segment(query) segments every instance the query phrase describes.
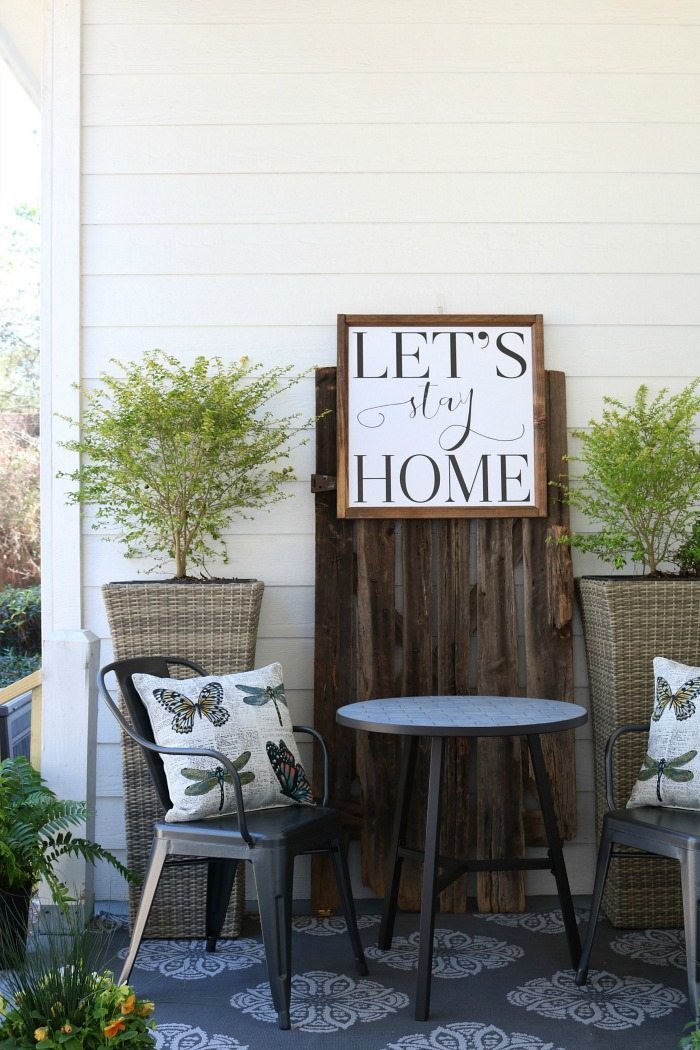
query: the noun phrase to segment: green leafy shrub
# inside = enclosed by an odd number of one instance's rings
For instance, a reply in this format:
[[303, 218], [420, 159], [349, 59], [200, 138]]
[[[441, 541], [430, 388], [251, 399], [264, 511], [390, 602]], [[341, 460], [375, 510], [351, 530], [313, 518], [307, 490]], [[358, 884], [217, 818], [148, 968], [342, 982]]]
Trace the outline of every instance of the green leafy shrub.
[[675, 552], [674, 559], [679, 566], [682, 575], [692, 577], [700, 577], [700, 516], [695, 520], [690, 533], [683, 545]]
[[229, 363], [199, 355], [189, 368], [161, 350], [152, 350], [137, 363], [125, 365], [114, 361], [124, 375], [102, 375], [97, 390], [82, 390], [85, 402], [79, 426], [80, 437], [63, 445], [82, 456], [79, 468], [65, 475], [78, 485], [68, 501], [94, 506], [98, 528], [103, 521], [117, 527], [128, 557], [149, 555], [157, 569], [173, 559], [176, 578], [185, 578], [190, 564], [202, 567], [206, 558], [216, 555], [228, 560], [221, 534], [233, 515], [248, 509], [268, 507], [286, 496], [281, 486], [295, 477], [286, 457], [301, 433], [312, 421], [301, 422], [298, 414], [279, 417], [268, 410], [269, 402], [282, 389], [298, 383], [302, 376], [291, 377], [291, 366], [260, 370], [245, 358]]
[[26, 588], [7, 587], [0, 589], [0, 647], [12, 648], [20, 653], [35, 655], [41, 652], [41, 593], [38, 585]]
[[566, 458], [584, 466], [582, 475], [561, 486], [564, 500], [581, 511], [590, 521], [601, 525], [597, 532], [568, 535], [562, 539], [621, 570], [629, 560], [643, 564], [650, 575], [662, 575], [662, 563], [673, 561], [679, 545], [686, 543], [700, 500], [700, 445], [695, 432], [700, 405], [700, 379], [696, 379], [677, 394], [670, 396], [665, 388], [650, 400], [646, 385], [640, 386], [630, 407], [609, 397], [603, 398], [605, 407], [600, 420], [590, 420], [589, 429], [572, 432], [581, 441], [581, 455]]
[[6, 687], [31, 674], [41, 666], [41, 656], [24, 653], [16, 649], [8, 647], [9, 648], [0, 648], [0, 688]]

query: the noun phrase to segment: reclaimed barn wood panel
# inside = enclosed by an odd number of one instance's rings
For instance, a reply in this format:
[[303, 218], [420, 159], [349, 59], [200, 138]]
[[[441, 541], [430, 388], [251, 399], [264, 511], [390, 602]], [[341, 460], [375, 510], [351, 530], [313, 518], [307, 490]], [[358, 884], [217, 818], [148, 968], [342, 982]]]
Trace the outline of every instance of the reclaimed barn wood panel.
[[[354, 569], [353, 531], [346, 521], [337, 518], [335, 511], [336, 496], [334, 481], [336, 466], [335, 421], [335, 368], [318, 369], [316, 376], [316, 410], [318, 415], [316, 452], [315, 549], [315, 598], [314, 725], [323, 736], [333, 761], [332, 803], [341, 808], [344, 828], [349, 830], [357, 816], [350, 805], [349, 785], [353, 783], [355, 764], [355, 734], [335, 721], [335, 712], [354, 692], [352, 641]], [[329, 907], [337, 904], [331, 860], [327, 855], [316, 858], [311, 870], [311, 898], [321, 900], [330, 891]], [[323, 791], [321, 757], [317, 749], [313, 769], [313, 788], [315, 796], [321, 797]]]
[[[458, 695], [469, 693], [470, 650], [472, 633], [471, 626], [475, 623], [476, 609], [471, 610], [475, 595], [469, 579], [471, 522], [466, 518], [436, 522], [437, 558], [436, 573], [437, 580], [436, 667], [436, 690], [438, 694]], [[467, 738], [451, 738], [446, 740], [443, 760], [447, 771], [443, 786], [443, 810], [448, 814], [458, 814], [458, 819], [441, 821], [440, 851], [446, 856], [467, 857], [475, 833], [474, 810], [470, 780], [470, 756], [474, 744]], [[465, 875], [447, 888], [440, 896], [440, 908], [447, 912], [463, 912], [467, 910], [470, 883]]]
[[[477, 693], [484, 695], [518, 695], [518, 633], [515, 594], [514, 519], [485, 520], [477, 522]], [[477, 854], [482, 859], [522, 856], [525, 844], [522, 817], [521, 747], [519, 738], [496, 737], [477, 739]], [[524, 910], [524, 874], [520, 871], [477, 873], [477, 901], [479, 910], [512, 912]]]
[[[572, 609], [573, 581], [569, 548], [546, 542], [568, 526], [568, 510], [551, 491], [546, 519], [337, 519], [335, 515], [335, 368], [317, 371], [317, 411], [326, 414], [318, 421], [316, 473], [311, 484], [316, 496], [316, 602], [315, 723], [328, 741], [332, 758], [331, 798], [340, 809], [347, 836], [360, 838], [363, 880], [376, 894], [383, 895], [398, 772], [399, 741], [380, 734], [353, 733], [335, 724], [336, 708], [359, 699], [396, 695], [471, 694], [532, 695], [572, 700]], [[447, 741], [443, 787], [441, 852], [449, 856], [499, 857], [518, 854], [541, 841], [541, 814], [533, 807], [529, 763], [520, 738]], [[525, 904], [523, 872], [483, 872], [472, 883], [466, 875], [441, 894], [444, 910], [464, 911], [476, 891], [479, 909], [521, 911]], [[576, 834], [575, 777], [572, 733], [543, 738], [563, 835], [568, 839]], [[546, 373], [547, 471], [551, 480], [560, 477], [566, 445], [564, 378], [561, 373]], [[419, 748], [410, 822], [420, 848], [426, 789], [425, 757]], [[312, 904], [320, 909], [336, 905], [333, 884], [323, 860], [313, 859]], [[420, 897], [419, 867], [405, 862], [399, 906], [417, 909]]]
[[[568, 531], [568, 506], [557, 499], [557, 487], [550, 487], [547, 517], [523, 522], [524, 652], [527, 696], [574, 701], [574, 681], [572, 631], [574, 588], [570, 546], [555, 543], [557, 536]], [[542, 747], [552, 779], [552, 793], [561, 832], [566, 840], [576, 834], [576, 779], [566, 773], [574, 765], [574, 731], [541, 736]], [[547, 386], [548, 460], [552, 465], [561, 464], [566, 451], [565, 376], [561, 373], [551, 372]], [[527, 813], [528, 842], [546, 846], [546, 837], [539, 809]], [[525, 747], [528, 788], [537, 796], [529, 765], [529, 755]]]

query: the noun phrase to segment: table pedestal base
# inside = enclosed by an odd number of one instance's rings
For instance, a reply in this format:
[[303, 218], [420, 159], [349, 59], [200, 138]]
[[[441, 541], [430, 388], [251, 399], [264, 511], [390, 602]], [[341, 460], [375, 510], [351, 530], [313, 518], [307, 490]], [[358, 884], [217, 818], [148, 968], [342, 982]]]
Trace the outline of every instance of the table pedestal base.
[[425, 828], [424, 851], [409, 849], [406, 845], [406, 832], [412, 785], [410, 773], [415, 766], [418, 742], [417, 736], [410, 737], [405, 741], [390, 855], [392, 859], [388, 877], [378, 941], [380, 950], [390, 949], [393, 936], [402, 866], [406, 857], [423, 860], [422, 894], [419, 927], [419, 947], [415, 1015], [416, 1020], [427, 1020], [429, 1015], [432, 970], [435, 906], [440, 892], [465, 873], [483, 871], [547, 869], [554, 874], [573, 968], [577, 968], [581, 953], [581, 945], [557, 823], [549, 779], [538, 733], [527, 737], [548, 844], [548, 857], [539, 859], [509, 858], [486, 860], [473, 859], [465, 860], [439, 856], [439, 841], [441, 797], [440, 789], [444, 747], [444, 736], [430, 736], [430, 764]]

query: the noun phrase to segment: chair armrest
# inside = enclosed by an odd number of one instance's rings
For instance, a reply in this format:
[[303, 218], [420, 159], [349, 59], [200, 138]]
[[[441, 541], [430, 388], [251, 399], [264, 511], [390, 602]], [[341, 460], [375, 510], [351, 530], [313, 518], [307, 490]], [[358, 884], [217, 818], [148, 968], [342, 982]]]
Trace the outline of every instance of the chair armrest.
[[159, 745], [144, 738], [135, 730], [114, 701], [108, 690], [104, 681], [104, 672], [99, 672], [98, 677], [98, 689], [103, 699], [121, 726], [125, 733], [144, 749], [154, 753], [163, 754], [211, 758], [219, 762], [231, 776], [236, 803], [239, 828], [241, 835], [249, 846], [254, 847], [254, 841], [248, 828], [239, 773], [229, 758], [217, 750], [208, 748], [184, 748]]
[[329, 802], [329, 760], [327, 748], [324, 739], [318, 731], [311, 727], [299, 725], [293, 725], [293, 731], [305, 733], [311, 735], [319, 744], [321, 749], [323, 760], [323, 796], [320, 805], [327, 806]]
[[649, 723], [635, 723], [623, 725], [615, 729], [608, 739], [606, 744], [604, 760], [605, 766], [605, 786], [607, 807], [611, 811], [617, 808], [614, 796], [613, 759], [614, 748], [619, 738], [624, 735], [633, 732], [649, 732]]

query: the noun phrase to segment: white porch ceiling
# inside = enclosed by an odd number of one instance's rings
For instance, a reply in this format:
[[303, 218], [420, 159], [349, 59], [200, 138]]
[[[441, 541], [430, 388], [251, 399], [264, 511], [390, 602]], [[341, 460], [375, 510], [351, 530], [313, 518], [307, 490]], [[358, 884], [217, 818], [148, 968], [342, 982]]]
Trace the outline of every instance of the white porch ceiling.
[[0, 0], [0, 57], [6, 61], [15, 75], [37, 106], [40, 106], [41, 94], [42, 39], [43, 4], [41, 0]]

